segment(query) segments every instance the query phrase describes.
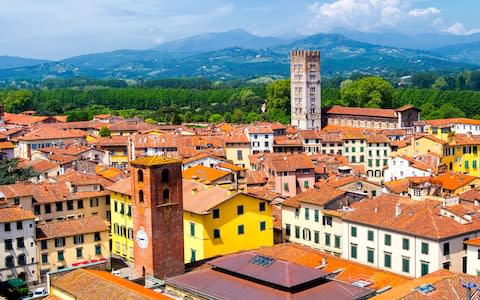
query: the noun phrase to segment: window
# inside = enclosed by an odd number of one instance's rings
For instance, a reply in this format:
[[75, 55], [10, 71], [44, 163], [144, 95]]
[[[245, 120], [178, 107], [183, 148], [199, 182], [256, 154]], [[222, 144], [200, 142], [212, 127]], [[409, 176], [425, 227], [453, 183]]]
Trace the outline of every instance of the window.
[[421, 245], [421, 253], [424, 254], [428, 255], [429, 253], [429, 244], [425, 242], [422, 242]]
[[73, 200], [68, 200], [67, 203], [67, 210], [72, 210], [74, 209]]
[[303, 239], [307, 241], [310, 241], [311, 239], [311, 231], [309, 229], [305, 228], [303, 230]]
[[191, 222], [190, 223], [190, 236], [194, 237], [195, 235], [195, 223]]
[[266, 222], [264, 221], [260, 221], [260, 231], [265, 231], [266, 229]]
[[5, 245], [5, 250], [13, 250], [13, 243], [11, 239], [7, 239], [4, 241]]
[[238, 225], [237, 227], [237, 231], [238, 235], [243, 235], [244, 233], [244, 225]]
[[374, 263], [374, 249], [370, 248], [367, 248], [367, 261], [370, 263]]
[[124, 213], [124, 206], [125, 208], [124, 203], [120, 203], [120, 209], [119, 213], [123, 215]]
[[48, 262], [48, 254], [45, 253], [41, 255], [41, 259], [43, 264], [49, 263]]
[[98, 207], [99, 205], [99, 203], [98, 198], [91, 198], [90, 201], [90, 207]]
[[132, 213], [131, 210], [132, 212], [131, 207], [131, 205], [128, 205], [128, 207], [127, 216], [131, 217]]
[[259, 205], [259, 211], [262, 212], [266, 210], [266, 203], [264, 202], [260, 202]]
[[84, 236], [82, 235], [75, 235], [73, 239], [75, 245], [76, 244], [80, 244], [84, 243]]
[[22, 230], [23, 228], [23, 222], [22, 221], [18, 221], [17, 220], [16, 225], [17, 230]]
[[409, 250], [409, 239], [405, 238], [403, 238], [402, 245], [403, 250]]
[[48, 241], [46, 240], [41, 240], [41, 249], [43, 250], [48, 248]]
[[169, 181], [169, 171], [168, 169], [164, 169], [162, 172], [162, 183], [168, 183]]
[[314, 241], [317, 245], [320, 241], [320, 232], [318, 231], [314, 231]]
[[5, 223], [4, 226], [4, 231], [9, 232], [7, 231], [11, 231], [11, 224], [9, 223]]
[[421, 261], [421, 276], [427, 275], [429, 272], [429, 263], [424, 261]]
[[384, 237], [384, 244], [388, 246], [391, 246], [391, 235], [389, 234], [385, 234]]
[[444, 262], [443, 265], [443, 269], [449, 270], [450, 269], [450, 265], [451, 265], [449, 261], [448, 262]]
[[332, 226], [332, 217], [330, 216], [323, 216], [322, 220], [323, 222], [324, 227], [325, 225]]
[[368, 241], [374, 241], [374, 232], [372, 230], [368, 230]]
[[325, 233], [325, 244], [326, 246], [330, 246], [331, 244], [331, 235], [329, 233]]
[[63, 247], [65, 244], [65, 238], [63, 237], [59, 237], [61, 238], [56, 238], [55, 241], [55, 247]]
[[14, 260], [13, 256], [7, 256], [5, 259], [5, 263], [6, 267], [10, 267], [8, 268], [14, 267]]
[[[51, 205], [49, 204], [45, 204], [44, 208], [45, 210], [45, 212], [46, 214], [51, 213]], [[83, 204], [82, 207], [83, 209]], [[80, 199], [79, 201], [81, 201]]]
[[295, 226], [295, 238], [298, 239], [300, 238], [300, 226]]
[[237, 150], [237, 160], [243, 160], [243, 151], [241, 150]]
[[318, 223], [319, 221], [319, 212], [316, 208], [314, 211], [314, 221]]
[[139, 190], [138, 194], [139, 202], [143, 203], [144, 201], [144, 195], [143, 190]]
[[353, 226], [351, 228], [351, 236], [353, 237], [357, 237], [357, 227]]
[[57, 260], [60, 261], [64, 261], [64, 251], [58, 251], [57, 254]]
[[480, 249], [477, 249], [477, 259], [480, 259]]
[[84, 208], [83, 204], [83, 200], [77, 200], [77, 209], [83, 209]]
[[242, 205], [238, 205], [237, 208], [237, 215], [243, 215], [244, 213], [244, 206]]
[[22, 236], [21, 238], [17, 238], [17, 248], [25, 248], [24, 242], [24, 238]]
[[214, 239], [219, 239], [220, 237], [220, 229], [214, 229], [213, 232]]
[[407, 257], [402, 257], [402, 272], [409, 273], [410, 261], [411, 260]]
[[196, 260], [196, 250], [192, 249], [191, 250], [191, 257], [190, 262], [195, 262]]
[[213, 219], [217, 219], [220, 218], [220, 211], [217, 207], [216, 209], [213, 209], [212, 214]]
[[83, 248], [76, 248], [76, 257], [79, 258], [83, 257]]
[[95, 254], [97, 255], [101, 255], [102, 253], [101, 249], [101, 245], [95, 245]]
[[284, 190], [288, 192], [289, 191], [289, 187], [288, 183], [284, 183]]
[[57, 202], [56, 205], [56, 211], [62, 211], [63, 209], [63, 203], [61, 202]]
[[290, 236], [291, 234], [291, 225], [289, 224], [285, 224], [285, 234], [286, 236]]
[[352, 244], [350, 245], [351, 249], [351, 258], [356, 259], [357, 259], [357, 246], [356, 244]]
[[309, 220], [309, 208], [304, 208], [304, 210], [305, 220]]
[[340, 244], [341, 238], [340, 236], [336, 236], [335, 234], [334, 239], [334, 247], [339, 249], [340, 248]]
[[391, 268], [391, 253], [385, 252], [384, 255], [384, 266], [387, 268]]
[[445, 256], [450, 254], [450, 249], [448, 241], [447, 243], [444, 243], [443, 246], [443, 255], [445, 255]]
[[170, 202], [170, 197], [169, 188], [164, 188], [163, 191], [163, 204], [166, 204]]
[[35, 205], [34, 208], [34, 213], [35, 215], [39, 215], [41, 213], [40, 209], [40, 205]]
[[142, 170], [138, 170], [137, 174], [138, 176], [138, 182], [143, 182], [144, 180], [144, 175]]
[[99, 241], [101, 240], [101, 236], [100, 232], [95, 232], [94, 235], [94, 241]]

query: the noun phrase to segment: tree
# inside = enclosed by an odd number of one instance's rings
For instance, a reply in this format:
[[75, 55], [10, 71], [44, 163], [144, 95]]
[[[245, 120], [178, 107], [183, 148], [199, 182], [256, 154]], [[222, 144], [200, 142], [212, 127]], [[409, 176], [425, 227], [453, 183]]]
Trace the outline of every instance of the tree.
[[[284, 119], [286, 115], [289, 119], [291, 106], [290, 97], [290, 80], [278, 80], [271, 83], [267, 86], [267, 94], [266, 109], [267, 119], [271, 121], [279, 121], [279, 117]], [[286, 123], [290, 122], [288, 120]]]
[[18, 161], [17, 157], [12, 159], [6, 159], [0, 161], [0, 185], [12, 184], [18, 181], [25, 181], [39, 176], [39, 173], [29, 167], [25, 168], [19, 168]]
[[209, 117], [208, 122], [210, 123], [219, 124], [217, 123], [223, 122], [224, 119], [223, 119], [222, 115], [218, 114], [213, 114]]
[[99, 131], [99, 135], [102, 137], [111, 137], [111, 131], [108, 127], [104, 126], [102, 126]]
[[16, 91], [10, 92], [4, 100], [3, 103], [5, 110], [12, 113], [19, 113], [31, 109], [33, 106], [33, 94], [31, 91], [23, 90]]
[[342, 84], [341, 90], [340, 90], [342, 102], [349, 106], [360, 107], [391, 107], [393, 103], [393, 87], [385, 79], [378, 77], [365, 77], [359, 80]]
[[243, 119], [243, 115], [244, 115], [242, 110], [238, 108], [235, 108], [233, 111], [231, 119], [231, 122], [236, 123], [241, 123]]
[[443, 76], [439, 76], [432, 85], [432, 88], [438, 90], [446, 90], [450, 87], [449, 86], [447, 82]]

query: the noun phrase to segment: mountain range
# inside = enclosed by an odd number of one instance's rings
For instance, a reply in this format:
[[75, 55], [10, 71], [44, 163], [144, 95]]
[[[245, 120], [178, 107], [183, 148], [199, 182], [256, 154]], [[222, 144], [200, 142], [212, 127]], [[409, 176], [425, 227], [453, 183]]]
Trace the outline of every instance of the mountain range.
[[165, 43], [151, 49], [143, 50], [123, 50], [83, 55], [56, 61], [47, 61], [0, 56], [0, 80], [6, 82], [17, 79], [40, 80], [47, 78], [65, 78], [77, 76], [96, 78], [118, 78], [133, 79], [140, 78], [193, 77], [200, 76], [214, 79], [253, 78], [265, 76], [274, 76], [287, 77], [289, 73], [289, 52], [293, 49], [320, 49], [322, 57], [322, 75], [343, 75], [359, 72], [382, 75], [392, 72], [410, 72], [430, 70], [452, 70], [475, 69], [479, 66], [480, 34], [464, 37], [441, 34], [431, 39], [430, 48], [424, 43], [416, 43], [414, 39], [395, 42], [395, 34], [386, 35], [345, 32], [341, 34], [317, 34], [305, 37], [290, 38], [264, 37], [257, 36], [240, 29], [230, 31], [198, 35]]

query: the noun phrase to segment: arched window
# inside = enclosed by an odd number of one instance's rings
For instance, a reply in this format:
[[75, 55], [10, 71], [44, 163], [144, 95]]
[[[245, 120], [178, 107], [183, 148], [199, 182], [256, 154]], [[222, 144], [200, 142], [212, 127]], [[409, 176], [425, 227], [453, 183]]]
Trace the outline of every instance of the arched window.
[[139, 202], [143, 203], [144, 201], [144, 195], [143, 190], [139, 190], [138, 194]]
[[142, 170], [138, 170], [137, 175], [138, 173], [138, 182], [143, 182], [144, 180], [144, 176], [142, 175], [144, 175]]
[[168, 190], [168, 188], [164, 188], [163, 193], [163, 200], [164, 204], [169, 203], [170, 201], [169, 197], [170, 198], [169, 188]]
[[168, 169], [164, 169], [162, 172], [162, 183], [168, 183], [169, 181], [169, 171]]
[[6, 267], [14, 267], [14, 260], [13, 256], [7, 256], [5, 259], [5, 263]]

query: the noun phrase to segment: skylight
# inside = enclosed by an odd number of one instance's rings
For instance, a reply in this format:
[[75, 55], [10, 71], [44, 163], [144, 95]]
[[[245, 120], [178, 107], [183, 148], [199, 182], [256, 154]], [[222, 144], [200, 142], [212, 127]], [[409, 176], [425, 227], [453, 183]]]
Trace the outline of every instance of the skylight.
[[268, 257], [260, 255], [257, 255], [250, 260], [250, 263], [253, 264], [261, 266], [266, 267], [270, 266], [275, 260], [275, 259]]

